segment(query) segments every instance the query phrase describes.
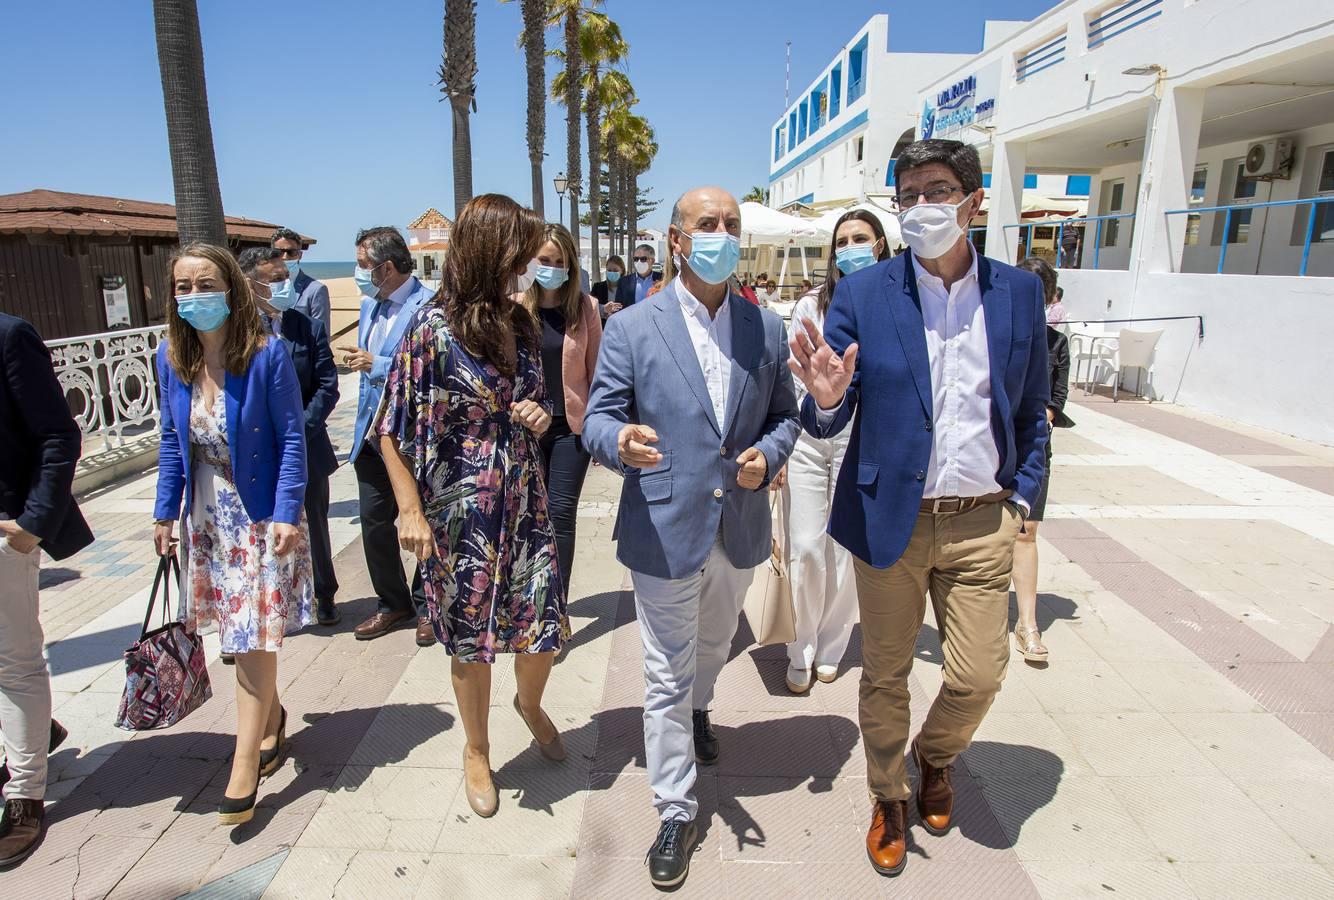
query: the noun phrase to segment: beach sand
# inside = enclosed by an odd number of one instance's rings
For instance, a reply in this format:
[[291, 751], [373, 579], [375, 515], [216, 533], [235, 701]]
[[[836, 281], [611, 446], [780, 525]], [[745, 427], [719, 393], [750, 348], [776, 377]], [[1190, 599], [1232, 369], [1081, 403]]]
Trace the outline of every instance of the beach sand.
[[[359, 315], [360, 303], [360, 294], [352, 277], [322, 279], [330, 291], [331, 309], [331, 319], [333, 343], [337, 346], [350, 337], [351, 343], [355, 344], [356, 338], [355, 330]], [[341, 338], [337, 337], [345, 328], [349, 332]]]

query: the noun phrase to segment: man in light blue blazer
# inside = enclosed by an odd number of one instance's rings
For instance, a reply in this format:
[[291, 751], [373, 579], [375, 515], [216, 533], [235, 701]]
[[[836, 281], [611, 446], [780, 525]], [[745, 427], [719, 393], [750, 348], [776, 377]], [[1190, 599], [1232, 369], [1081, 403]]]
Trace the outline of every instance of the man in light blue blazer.
[[645, 656], [645, 750], [661, 826], [648, 858], [652, 883], [667, 888], [684, 880], [697, 835], [696, 763], [715, 764], [720, 750], [707, 715], [716, 680], [725, 662], [752, 573], [771, 553], [770, 511], [766, 487], [790, 456], [800, 429], [784, 327], [779, 317], [729, 293], [725, 284], [739, 257], [740, 214], [736, 200], [721, 188], [703, 188], [686, 193], [674, 206], [669, 242], [682, 275], [657, 294], [608, 318], [584, 424], [583, 443], [600, 462], [624, 475], [616, 533], [619, 560], [631, 570]]
[[289, 228], [284, 227], [277, 229], [271, 239], [271, 247], [282, 252], [284, 261], [292, 279], [292, 287], [297, 296], [296, 310], [321, 323], [327, 333], [332, 333], [331, 320], [331, 304], [329, 291], [326, 285], [307, 274], [300, 266], [304, 248], [300, 234]]
[[415, 573], [410, 592], [399, 553], [397, 526], [398, 509], [384, 462], [375, 443], [367, 440], [370, 424], [379, 406], [393, 357], [417, 311], [429, 302], [434, 293], [412, 275], [413, 261], [403, 236], [393, 227], [380, 227], [362, 230], [356, 238], [357, 267], [355, 276], [362, 294], [357, 346], [338, 346], [344, 364], [360, 374], [357, 415], [350, 457], [358, 479], [362, 538], [369, 574], [380, 603], [377, 612], [353, 630], [358, 641], [377, 638], [415, 616], [419, 646], [436, 643], [427, 615], [420, 572]]

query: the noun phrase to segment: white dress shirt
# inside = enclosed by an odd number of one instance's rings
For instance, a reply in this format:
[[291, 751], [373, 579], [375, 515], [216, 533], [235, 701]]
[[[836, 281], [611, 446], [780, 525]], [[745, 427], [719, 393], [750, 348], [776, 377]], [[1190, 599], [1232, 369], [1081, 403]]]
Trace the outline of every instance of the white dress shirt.
[[395, 348], [383, 348], [382, 345], [396, 318], [402, 311], [406, 301], [416, 288], [417, 279], [411, 275], [405, 282], [377, 307], [369, 331], [366, 349], [373, 356], [384, 356]]
[[710, 317], [708, 308], [689, 291], [682, 280], [677, 278], [676, 289], [687, 329], [696, 354], [720, 429], [724, 429], [732, 362], [731, 356], [732, 344], [730, 308], [730, 295], [725, 297], [715, 316]]

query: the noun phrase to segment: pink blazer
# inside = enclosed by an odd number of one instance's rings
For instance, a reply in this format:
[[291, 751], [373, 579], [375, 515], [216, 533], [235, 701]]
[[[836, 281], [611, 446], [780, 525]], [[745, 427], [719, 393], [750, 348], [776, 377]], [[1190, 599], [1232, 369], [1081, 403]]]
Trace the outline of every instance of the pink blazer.
[[602, 326], [596, 300], [589, 293], [583, 296], [582, 316], [580, 326], [574, 334], [565, 333], [562, 361], [562, 373], [566, 418], [572, 433], [581, 434], [583, 422], [601, 341]]

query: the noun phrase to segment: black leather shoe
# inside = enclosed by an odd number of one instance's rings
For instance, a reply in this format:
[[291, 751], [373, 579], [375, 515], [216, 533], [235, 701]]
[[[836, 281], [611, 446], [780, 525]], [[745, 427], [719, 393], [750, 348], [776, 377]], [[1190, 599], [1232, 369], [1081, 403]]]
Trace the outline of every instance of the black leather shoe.
[[244, 824], [253, 818], [257, 795], [257, 789], [246, 798], [232, 798], [224, 795], [223, 802], [218, 806], [219, 818], [219, 824], [229, 826]]
[[4, 803], [3, 813], [0, 817], [0, 868], [7, 868], [18, 864], [28, 857], [40, 843], [44, 827], [44, 805], [41, 800], [13, 799]]
[[657, 888], [672, 888], [682, 883], [687, 877], [691, 855], [698, 839], [698, 830], [694, 820], [662, 822], [657, 838], [646, 856], [646, 863], [649, 867], [651, 881]]
[[[57, 720], [51, 719], [48, 753], [53, 753], [68, 738], [68, 731]], [[10, 780], [11, 776], [7, 763], [0, 765], [0, 789]]]
[[318, 625], [326, 627], [330, 627], [336, 625], [341, 621], [342, 615], [335, 602], [331, 599], [317, 599], [316, 620]]
[[696, 761], [701, 765], [715, 765], [719, 758], [719, 741], [711, 726], [708, 710], [693, 710], [694, 742]]
[[267, 750], [260, 749], [260, 777], [268, 776], [276, 772], [281, 765], [282, 759], [286, 749], [285, 728], [287, 720], [287, 714], [286, 709], [280, 706], [280, 722], [277, 734], [277, 742], [274, 748]]

